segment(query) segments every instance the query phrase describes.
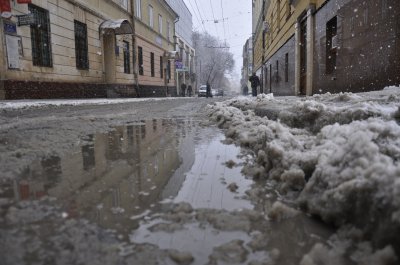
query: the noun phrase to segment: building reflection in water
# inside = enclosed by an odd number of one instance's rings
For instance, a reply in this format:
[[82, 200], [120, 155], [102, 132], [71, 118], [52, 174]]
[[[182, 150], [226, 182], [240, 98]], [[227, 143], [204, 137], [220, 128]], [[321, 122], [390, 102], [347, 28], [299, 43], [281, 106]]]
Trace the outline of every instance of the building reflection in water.
[[36, 161], [12, 183], [1, 184], [1, 188], [5, 191], [0, 197], [12, 198], [17, 202], [23, 200], [38, 199], [46, 195], [57, 198], [69, 217], [85, 217], [105, 227], [119, 230], [130, 229], [137, 224], [130, 217], [142, 214], [146, 210], [156, 207], [159, 201], [176, 195], [185, 179], [185, 173], [193, 166], [195, 151], [195, 136], [197, 123], [191, 120], [153, 120], [142, 121], [138, 124], [117, 127], [107, 133], [101, 133], [94, 135], [88, 135], [79, 151], [62, 157], [52, 156]]

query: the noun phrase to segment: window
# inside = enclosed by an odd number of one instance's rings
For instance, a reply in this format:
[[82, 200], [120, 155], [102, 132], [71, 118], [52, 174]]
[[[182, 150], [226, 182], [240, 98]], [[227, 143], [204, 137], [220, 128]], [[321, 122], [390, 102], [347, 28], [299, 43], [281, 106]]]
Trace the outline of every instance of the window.
[[163, 32], [163, 24], [162, 17], [159, 13], [158, 19], [159, 33], [162, 34]]
[[289, 60], [288, 53], [286, 53], [285, 56], [285, 82], [288, 82], [289, 68], [288, 70], [289, 66]]
[[154, 61], [154, 53], [151, 52], [150, 55], [151, 72], [151, 77], [154, 77], [155, 76]]
[[139, 75], [144, 75], [143, 62], [143, 51], [142, 47], [138, 46], [138, 63]]
[[171, 22], [167, 21], [167, 40], [170, 41], [171, 32], [171, 28], [170, 23]]
[[281, 4], [280, 0], [277, 0], [277, 29], [279, 32], [280, 28], [280, 18]]
[[167, 73], [168, 77], [167, 75], [168, 83], [171, 78], [171, 63], [168, 59], [167, 68]]
[[154, 26], [153, 10], [153, 8], [150, 4], [148, 7], [149, 24], [149, 25], [152, 29]]
[[142, 18], [141, 9], [142, 3], [141, 5], [141, 0], [136, 0], [135, 3], [136, 3], [135, 7], [135, 11], [136, 17], [140, 19]]
[[88, 46], [87, 29], [87, 25], [78, 21], [74, 20], [75, 38], [75, 47], [76, 63], [76, 67], [79, 69], [88, 69], [89, 67], [88, 54]]
[[291, 14], [291, 0], [287, 0], [286, 3], [286, 20], [288, 20], [290, 18]]
[[280, 61], [276, 60], [276, 81], [278, 84], [279, 80], [279, 62]]
[[129, 8], [128, 7], [128, 1], [126, 0], [119, 0], [119, 4], [125, 9]]
[[31, 32], [32, 53], [32, 57], [33, 65], [37, 66], [52, 67], [52, 59], [51, 48], [50, 33], [49, 12], [44, 9], [31, 4], [28, 5], [29, 10], [34, 16], [35, 23], [30, 26]]
[[163, 58], [164, 57], [160, 56], [160, 78], [163, 78]]
[[327, 22], [326, 27], [326, 74], [331, 74], [335, 71], [336, 67], [336, 62], [337, 30], [337, 17], [335, 17], [331, 19], [331, 20]]
[[125, 41], [123, 41], [123, 45], [124, 65], [124, 73], [130, 74], [130, 47], [129, 42]]

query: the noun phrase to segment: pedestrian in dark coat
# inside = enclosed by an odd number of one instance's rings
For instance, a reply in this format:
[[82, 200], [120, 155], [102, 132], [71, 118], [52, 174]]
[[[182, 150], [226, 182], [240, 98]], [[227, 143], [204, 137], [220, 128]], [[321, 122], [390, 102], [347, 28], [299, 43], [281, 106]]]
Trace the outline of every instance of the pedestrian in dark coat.
[[182, 83], [181, 86], [181, 96], [184, 97], [185, 97], [186, 88], [186, 84], [184, 83]]
[[249, 79], [250, 83], [251, 81], [252, 92], [252, 96], [257, 96], [257, 87], [260, 85], [260, 81], [258, 77], [254, 72], [253, 74]]
[[211, 87], [209, 83], [207, 81], [206, 88], [206, 95], [207, 99], [208, 97], [212, 97], [211, 91]]
[[191, 97], [192, 95], [193, 89], [192, 91], [192, 87], [190, 84], [188, 87], [188, 96]]

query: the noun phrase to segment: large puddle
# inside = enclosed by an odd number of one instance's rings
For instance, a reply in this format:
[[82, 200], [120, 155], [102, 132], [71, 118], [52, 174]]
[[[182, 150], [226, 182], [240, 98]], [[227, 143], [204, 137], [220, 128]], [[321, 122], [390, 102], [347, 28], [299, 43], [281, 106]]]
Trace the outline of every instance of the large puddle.
[[[267, 211], [276, 199], [276, 192], [267, 188], [265, 183], [256, 183], [241, 174], [241, 166], [245, 162], [238, 146], [223, 144], [224, 136], [216, 127], [202, 127], [197, 120], [150, 120], [135, 122], [115, 128], [108, 132], [87, 136], [79, 151], [62, 157], [52, 156], [38, 160], [12, 181], [1, 183], [0, 198], [8, 201], [3, 208], [26, 201], [56, 198], [56, 204], [60, 206], [62, 218], [70, 220], [86, 219], [106, 230], [114, 231], [120, 241], [130, 244], [152, 243], [161, 249], [175, 249], [191, 255], [171, 255], [160, 264], [246, 264], [250, 261], [271, 262], [278, 264], [295, 264], [317, 242], [324, 241], [331, 233], [330, 229], [302, 214], [295, 217], [278, 221], [269, 221]], [[1, 214], [0, 227], [8, 229], [18, 225], [8, 218], [6, 208]], [[128, 251], [123, 252], [125, 257], [132, 254]]]

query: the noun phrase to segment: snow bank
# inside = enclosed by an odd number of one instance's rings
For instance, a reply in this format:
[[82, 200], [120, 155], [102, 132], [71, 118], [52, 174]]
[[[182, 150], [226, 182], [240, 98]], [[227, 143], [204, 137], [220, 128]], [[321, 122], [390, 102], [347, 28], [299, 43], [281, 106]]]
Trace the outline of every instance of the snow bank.
[[[352, 224], [362, 229], [364, 235], [372, 239], [377, 246], [383, 247], [391, 243], [400, 254], [400, 238], [396, 237], [400, 231], [400, 127], [398, 122], [400, 97], [400, 88], [389, 88], [383, 91], [357, 94], [348, 93], [319, 95], [303, 99], [286, 97], [281, 99], [271, 97], [251, 99], [237, 98], [209, 106], [209, 114], [221, 127], [226, 129], [226, 136], [233, 141], [251, 150], [254, 155], [255, 164], [244, 170], [252, 173], [257, 177], [264, 177], [278, 181], [278, 189], [284, 193], [290, 190], [299, 190], [298, 204], [310, 213], [319, 216], [325, 221], [337, 225]], [[265, 114], [274, 109], [277, 118], [274, 120], [256, 115], [260, 108], [266, 109]], [[325, 249], [317, 245], [315, 252], [319, 253]]]

